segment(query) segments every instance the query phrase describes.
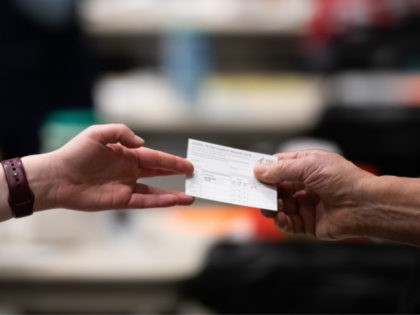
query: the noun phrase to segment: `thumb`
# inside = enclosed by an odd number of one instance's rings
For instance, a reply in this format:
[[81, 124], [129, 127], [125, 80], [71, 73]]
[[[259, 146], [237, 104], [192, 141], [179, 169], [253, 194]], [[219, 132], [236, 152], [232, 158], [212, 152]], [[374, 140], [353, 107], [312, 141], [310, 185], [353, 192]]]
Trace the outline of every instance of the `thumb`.
[[105, 145], [115, 143], [120, 143], [125, 146], [129, 148], [137, 148], [144, 145], [144, 140], [138, 136], [129, 128], [123, 124], [106, 124], [102, 125], [97, 125], [89, 127], [86, 131], [89, 137]]
[[306, 168], [304, 164], [304, 160], [300, 159], [279, 159], [276, 163], [268, 164], [259, 164], [255, 165], [254, 170], [254, 174], [257, 179], [261, 181], [269, 184], [273, 184], [278, 183], [284, 181], [298, 181], [302, 182], [305, 180]]

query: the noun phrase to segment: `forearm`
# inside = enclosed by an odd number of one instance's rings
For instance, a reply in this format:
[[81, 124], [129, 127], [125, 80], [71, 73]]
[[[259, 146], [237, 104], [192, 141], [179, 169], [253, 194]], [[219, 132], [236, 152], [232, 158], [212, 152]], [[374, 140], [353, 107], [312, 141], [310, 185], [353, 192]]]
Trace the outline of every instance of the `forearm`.
[[362, 233], [367, 235], [420, 246], [420, 179], [389, 176], [381, 176], [373, 179], [369, 184], [370, 185], [365, 196], [366, 204], [364, 208], [360, 213], [359, 220], [363, 220], [363, 229]]
[[9, 195], [8, 188], [5, 175], [2, 169], [0, 171], [0, 222], [5, 221], [13, 217], [12, 211], [8, 203], [8, 197]]

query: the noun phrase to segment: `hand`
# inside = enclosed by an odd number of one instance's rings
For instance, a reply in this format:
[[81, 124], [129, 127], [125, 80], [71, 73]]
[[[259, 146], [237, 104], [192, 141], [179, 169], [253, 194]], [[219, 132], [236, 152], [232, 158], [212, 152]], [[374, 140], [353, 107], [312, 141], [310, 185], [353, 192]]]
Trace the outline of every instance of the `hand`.
[[[194, 171], [191, 163], [183, 158], [143, 147], [144, 141], [133, 133], [128, 127], [118, 124], [110, 124], [108, 125], [98, 125], [87, 128], [61, 148], [44, 156], [44, 161], [47, 161], [49, 170], [48, 175], [38, 173], [39, 176], [32, 176], [35, 188], [41, 177], [49, 183], [49, 190], [45, 192], [49, 196], [46, 201], [36, 201], [36, 209], [54, 208], [58, 207], [90, 211], [112, 209], [123, 209], [165, 207], [177, 205], [189, 205], [194, 201], [193, 197], [188, 196], [179, 191], [166, 190], [145, 185], [137, 182], [139, 178], [146, 177], [179, 174], [189, 175]], [[31, 160], [38, 156], [31, 156], [26, 163], [31, 164]]]
[[360, 234], [364, 218], [362, 214], [364, 208], [368, 207], [370, 201], [368, 197], [366, 188], [370, 180], [377, 177], [361, 169], [339, 155], [334, 153], [318, 150], [305, 150], [296, 152], [277, 154], [278, 162], [273, 164], [260, 164], [255, 167], [254, 171], [256, 178], [265, 183], [276, 184], [278, 188], [278, 212], [262, 211], [267, 216], [273, 217], [278, 227], [288, 232], [308, 234], [321, 239], [339, 239]]

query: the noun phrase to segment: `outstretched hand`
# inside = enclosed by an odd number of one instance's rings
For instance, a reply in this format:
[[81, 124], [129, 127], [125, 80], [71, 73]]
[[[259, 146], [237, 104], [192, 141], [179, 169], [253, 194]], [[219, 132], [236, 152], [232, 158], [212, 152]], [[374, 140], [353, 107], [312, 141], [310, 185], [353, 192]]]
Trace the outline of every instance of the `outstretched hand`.
[[193, 171], [193, 165], [184, 158], [143, 147], [144, 141], [123, 124], [109, 124], [107, 125], [98, 125], [87, 128], [61, 148], [47, 155], [49, 159], [51, 173], [49, 177], [52, 182], [50, 195], [54, 201], [49, 204], [41, 206], [46, 208], [59, 207], [81, 210], [90, 210], [123, 209], [165, 207], [177, 205], [189, 205], [194, 201], [193, 197], [187, 196], [183, 192], [163, 189], [146, 185], [138, 182], [138, 178], [178, 174], [190, 175]]

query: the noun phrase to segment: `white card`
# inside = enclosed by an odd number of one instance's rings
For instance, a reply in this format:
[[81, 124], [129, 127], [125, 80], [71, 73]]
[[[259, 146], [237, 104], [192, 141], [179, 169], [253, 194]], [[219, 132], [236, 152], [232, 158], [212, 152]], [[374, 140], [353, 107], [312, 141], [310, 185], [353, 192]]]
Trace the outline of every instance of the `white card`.
[[193, 163], [194, 167], [194, 174], [186, 180], [186, 194], [197, 197], [221, 202], [264, 209], [277, 211], [277, 191], [275, 185], [267, 185], [260, 182], [256, 179], [253, 173], [253, 168], [256, 163], [271, 163], [277, 160], [274, 156], [218, 145], [192, 139], [188, 139], [187, 159]]

